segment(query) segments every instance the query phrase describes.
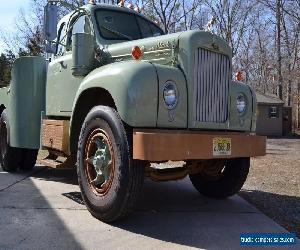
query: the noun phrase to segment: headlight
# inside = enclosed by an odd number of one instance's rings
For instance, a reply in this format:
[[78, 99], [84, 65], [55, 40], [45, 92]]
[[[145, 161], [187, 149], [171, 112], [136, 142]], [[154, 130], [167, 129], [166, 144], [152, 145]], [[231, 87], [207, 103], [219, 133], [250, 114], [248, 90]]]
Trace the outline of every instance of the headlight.
[[178, 93], [177, 88], [175, 83], [171, 81], [167, 81], [164, 88], [163, 93], [163, 97], [166, 105], [168, 109], [174, 109], [176, 107], [178, 100]]
[[239, 93], [236, 98], [236, 104], [238, 113], [241, 114], [245, 112], [247, 104], [245, 95], [241, 93]]

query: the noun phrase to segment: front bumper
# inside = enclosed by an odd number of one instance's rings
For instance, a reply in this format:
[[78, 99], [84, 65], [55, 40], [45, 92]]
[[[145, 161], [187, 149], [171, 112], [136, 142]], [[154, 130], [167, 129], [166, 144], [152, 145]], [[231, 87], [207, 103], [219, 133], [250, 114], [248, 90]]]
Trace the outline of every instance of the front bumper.
[[[266, 137], [253, 135], [246, 133], [224, 132], [191, 131], [179, 130], [161, 130], [139, 129], [134, 129], [133, 138], [133, 159], [152, 161], [164, 161], [171, 160], [175, 161], [186, 160], [193, 160], [220, 159], [245, 157], [262, 156], [266, 155]], [[215, 145], [213, 142], [219, 139], [225, 139], [226, 141], [230, 141], [231, 146], [226, 155], [217, 155], [214, 149]]]

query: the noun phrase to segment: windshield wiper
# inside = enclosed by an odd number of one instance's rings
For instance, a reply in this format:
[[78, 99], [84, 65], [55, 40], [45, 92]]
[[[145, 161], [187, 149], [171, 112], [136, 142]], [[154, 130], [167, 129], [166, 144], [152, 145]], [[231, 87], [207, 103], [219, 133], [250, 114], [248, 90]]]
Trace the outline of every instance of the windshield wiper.
[[134, 40], [133, 38], [122, 33], [115, 30], [109, 28], [102, 25], [100, 25], [100, 28], [102, 28], [120, 37], [120, 38], [124, 38], [131, 41]]

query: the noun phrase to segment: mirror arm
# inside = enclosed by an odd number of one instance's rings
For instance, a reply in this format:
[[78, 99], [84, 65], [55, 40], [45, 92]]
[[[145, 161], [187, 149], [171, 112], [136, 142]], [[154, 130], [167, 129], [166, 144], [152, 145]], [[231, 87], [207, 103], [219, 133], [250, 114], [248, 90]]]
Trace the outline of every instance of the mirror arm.
[[66, 47], [67, 45], [62, 43], [61, 41], [50, 41], [51, 44], [60, 45]]
[[[69, 24], [71, 21], [74, 15], [81, 12], [84, 13], [88, 14], [88, 13], [85, 9], [81, 8], [77, 8], [74, 13], [73, 13], [69, 19], [69, 21], [67, 25], [68, 27], [69, 25]], [[64, 36], [62, 38], [60, 42], [56, 42], [59, 44], [65, 47], [67, 47], [67, 44], [62, 44], [61, 41], [63, 41], [68, 35], [68, 34], [73, 27], [74, 27], [75, 23], [74, 21], [73, 23], [66, 32]]]
[[56, 4], [60, 3], [63, 7], [64, 7], [71, 10], [75, 10], [77, 8], [72, 5], [68, 3], [63, 0], [49, 0], [46, 2]]

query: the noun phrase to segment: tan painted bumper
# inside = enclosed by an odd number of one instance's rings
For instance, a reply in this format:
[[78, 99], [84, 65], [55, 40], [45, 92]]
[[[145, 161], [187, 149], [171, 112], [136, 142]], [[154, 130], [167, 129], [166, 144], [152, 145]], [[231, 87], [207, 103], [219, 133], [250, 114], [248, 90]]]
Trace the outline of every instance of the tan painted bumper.
[[[266, 153], [266, 137], [247, 134], [245, 133], [223, 132], [205, 132], [177, 130], [159, 130], [135, 129], [133, 135], [133, 158], [135, 159], [153, 161], [178, 160], [206, 159], [229, 158], [260, 156], [264, 156]], [[227, 156], [213, 156], [213, 138], [227, 138], [231, 139], [231, 154]]]

